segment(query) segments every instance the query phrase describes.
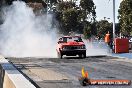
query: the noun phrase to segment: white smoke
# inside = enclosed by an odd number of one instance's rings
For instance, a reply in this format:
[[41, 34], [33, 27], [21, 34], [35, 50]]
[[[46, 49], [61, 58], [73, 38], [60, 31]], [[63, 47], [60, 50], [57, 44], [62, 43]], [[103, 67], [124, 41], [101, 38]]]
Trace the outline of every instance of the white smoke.
[[111, 50], [104, 41], [98, 40], [100, 41], [94, 40], [96, 41], [90, 41], [90, 42], [85, 40], [84, 43], [85, 41], [87, 51], [86, 55], [89, 56], [102, 56], [109, 55], [112, 51]]
[[52, 24], [52, 15], [47, 15], [35, 16], [34, 12], [33, 12], [32, 8], [29, 8], [24, 2], [20, 1], [14, 1], [12, 5], [8, 7], [4, 8], [4, 10], [3, 10], [5, 15], [3, 16], [4, 20], [4, 22], [1, 26], [0, 24], [0, 53], [5, 56], [22, 57], [27, 57], [31, 56], [31, 57], [35, 56], [50, 57], [56, 57], [56, 42], [57, 37], [56, 34], [55, 29], [51, 28]]
[[[56, 50], [57, 38], [56, 29], [54, 28], [52, 28], [52, 15], [46, 15], [36, 16], [33, 11], [33, 9], [27, 6], [26, 3], [25, 3], [21, 1], [14, 1], [12, 5], [3, 9], [4, 13], [2, 20], [3, 19], [4, 19], [4, 23], [1, 25], [0, 26], [0, 54], [1, 54], [7, 57], [56, 57], [57, 55]], [[87, 56], [105, 55], [108, 54], [108, 50], [106, 45], [104, 43], [94, 42], [89, 42], [85, 41], [85, 42], [87, 49]]]

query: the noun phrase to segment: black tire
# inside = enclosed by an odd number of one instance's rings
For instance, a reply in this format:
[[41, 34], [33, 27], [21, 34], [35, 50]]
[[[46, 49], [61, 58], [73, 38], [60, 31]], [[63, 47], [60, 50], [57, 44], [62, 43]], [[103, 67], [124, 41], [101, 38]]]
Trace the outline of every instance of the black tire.
[[82, 58], [82, 54], [79, 54], [79, 58]]
[[83, 58], [86, 58], [86, 53], [84, 53], [83, 56]]
[[86, 86], [90, 84], [90, 83], [89, 79], [85, 78], [81, 78], [80, 80], [79, 78], [79, 81], [82, 86]]
[[58, 58], [62, 59], [63, 57], [62, 53], [60, 52], [58, 52]]

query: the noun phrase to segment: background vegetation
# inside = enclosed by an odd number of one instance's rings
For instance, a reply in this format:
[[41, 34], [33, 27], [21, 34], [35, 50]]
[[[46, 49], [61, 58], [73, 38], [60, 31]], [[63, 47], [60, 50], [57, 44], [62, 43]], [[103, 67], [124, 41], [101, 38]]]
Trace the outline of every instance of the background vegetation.
[[[65, 35], [69, 34], [70, 31], [77, 33], [84, 34], [85, 38], [89, 38], [92, 36], [97, 36], [103, 38], [104, 38], [104, 35], [109, 31], [111, 34], [112, 36], [112, 23], [108, 21], [105, 16], [104, 19], [103, 19], [99, 21], [96, 20], [96, 13], [95, 8], [96, 10], [96, 6], [93, 1], [94, 0], [80, 0], [80, 4], [78, 5], [76, 4], [76, 0], [65, 1], [61, 0], [21, 0], [23, 1], [27, 2], [26, 3], [30, 1], [31, 2], [38, 2], [36, 1], [43, 3], [45, 9], [48, 5], [48, 13], [50, 13], [54, 14], [55, 21], [54, 19], [53, 22], [53, 26], [57, 26], [58, 30], [58, 32], [63, 34]], [[120, 23], [116, 23], [116, 35], [120, 35], [118, 34], [121, 33], [123, 34], [121, 35], [128, 36], [132, 35], [132, 0], [124, 0], [120, 3], [119, 12], [119, 16], [118, 14], [119, 22]], [[6, 0], [4, 1], [8, 3], [6, 4], [11, 4], [11, 1], [13, 0]], [[0, 4], [1, 6], [4, 0], [0, 0]]]

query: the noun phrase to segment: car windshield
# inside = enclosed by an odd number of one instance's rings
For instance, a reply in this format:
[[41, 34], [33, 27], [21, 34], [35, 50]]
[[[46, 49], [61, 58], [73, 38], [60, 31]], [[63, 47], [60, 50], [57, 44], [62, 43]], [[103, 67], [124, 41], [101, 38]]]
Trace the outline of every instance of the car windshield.
[[83, 42], [82, 41], [81, 37], [63, 37], [63, 41], [66, 42], [72, 42], [70, 41], [74, 42], [73, 41], [79, 42]]

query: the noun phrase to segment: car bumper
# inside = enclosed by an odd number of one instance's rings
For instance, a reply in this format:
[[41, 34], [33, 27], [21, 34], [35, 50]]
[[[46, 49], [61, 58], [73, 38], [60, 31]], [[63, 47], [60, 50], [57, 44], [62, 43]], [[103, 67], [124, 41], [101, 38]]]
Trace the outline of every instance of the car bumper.
[[61, 51], [62, 55], [69, 55], [69, 56], [82, 54], [86, 53], [86, 49], [76, 49], [72, 50], [68, 49], [63, 50]]

